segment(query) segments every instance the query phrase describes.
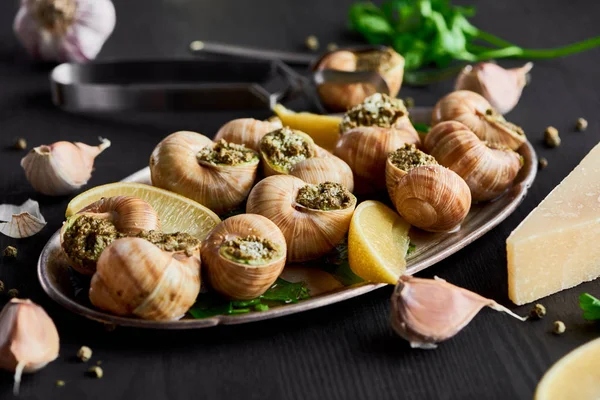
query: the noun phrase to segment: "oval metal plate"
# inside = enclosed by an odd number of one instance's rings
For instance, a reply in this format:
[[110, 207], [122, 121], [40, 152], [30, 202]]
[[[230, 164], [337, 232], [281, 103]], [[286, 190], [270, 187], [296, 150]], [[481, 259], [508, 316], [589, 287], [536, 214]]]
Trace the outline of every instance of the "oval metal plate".
[[[115, 316], [104, 312], [77, 298], [73, 288], [67, 262], [63, 256], [59, 241], [59, 232], [57, 231], [43, 249], [38, 262], [38, 277], [45, 292], [55, 301], [67, 309], [77, 314], [102, 323], [133, 327], [157, 329], [194, 329], [210, 327], [222, 324], [239, 324], [269, 319], [322, 307], [365, 294], [386, 285], [382, 284], [363, 283], [320, 294], [295, 304], [290, 304], [272, 308], [267, 311], [236, 315], [224, 315], [201, 319], [183, 319], [175, 321], [150, 321], [133, 318]], [[537, 157], [531, 143], [527, 142], [518, 150], [524, 160], [524, 165], [511, 188], [504, 194], [493, 201], [474, 205], [458, 231], [450, 233], [426, 233], [413, 228], [410, 233], [411, 240], [416, 246], [416, 250], [408, 257], [406, 274], [412, 275], [444, 259], [468, 245], [496, 226], [510, 215], [522, 201], [535, 178], [537, 170]], [[149, 169], [145, 168], [126, 178], [122, 181], [150, 183]], [[431, 109], [422, 108], [410, 111], [414, 120], [426, 122]]]

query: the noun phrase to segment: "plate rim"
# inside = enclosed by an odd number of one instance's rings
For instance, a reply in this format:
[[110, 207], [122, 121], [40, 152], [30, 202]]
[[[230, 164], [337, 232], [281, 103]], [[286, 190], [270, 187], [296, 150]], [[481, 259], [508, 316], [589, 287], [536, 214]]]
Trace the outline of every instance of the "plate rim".
[[[38, 259], [37, 268], [38, 279], [43, 289], [51, 299], [68, 310], [76, 314], [101, 323], [120, 326], [152, 329], [173, 330], [208, 328], [219, 325], [234, 325], [276, 318], [322, 307], [360, 296], [390, 284], [366, 282], [349, 286], [344, 289], [304, 300], [297, 303], [273, 308], [267, 311], [236, 315], [222, 315], [199, 319], [184, 319], [168, 321], [153, 321], [113, 315], [83, 305], [65, 295], [52, 284], [47, 273], [47, 260], [60, 232], [60, 227], [51, 237], [45, 245]], [[529, 158], [526, 164], [528, 171], [522, 170], [523, 176], [521, 181], [512, 187], [503, 196], [513, 192], [514, 199], [503, 208], [491, 219], [463, 239], [445, 248], [431, 256], [409, 267], [404, 274], [411, 275], [421, 271], [450, 256], [473, 242], [495, 227], [508, 217], [522, 202], [537, 175], [537, 154], [530, 142], [526, 141], [519, 150], [528, 152]], [[131, 181], [144, 174], [145, 167], [123, 179], [123, 181]]]

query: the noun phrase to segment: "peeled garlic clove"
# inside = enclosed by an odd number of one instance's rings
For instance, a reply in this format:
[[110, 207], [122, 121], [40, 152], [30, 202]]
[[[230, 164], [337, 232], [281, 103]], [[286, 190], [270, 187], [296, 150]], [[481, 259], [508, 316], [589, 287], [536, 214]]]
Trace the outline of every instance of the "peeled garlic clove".
[[224, 220], [212, 230], [202, 244], [201, 253], [207, 279], [211, 287], [228, 298], [246, 300], [257, 298], [273, 285], [285, 266], [287, 249], [285, 238], [279, 228], [271, 221], [265, 217], [255, 214], [241, 214]]
[[442, 279], [425, 279], [408, 276], [401, 276], [391, 298], [391, 320], [392, 326], [396, 333], [408, 341], [413, 348], [433, 349], [437, 347], [436, 343], [449, 339], [455, 335], [468, 324], [483, 307], [489, 307], [497, 311], [504, 312], [522, 321], [527, 319], [517, 315], [494, 301], [483, 297], [475, 293], [451, 284]]
[[522, 166], [521, 157], [518, 153], [508, 148], [501, 148], [495, 147], [480, 139], [464, 125], [455, 121], [447, 121], [437, 124], [425, 137], [424, 146], [431, 155], [435, 157], [440, 164], [452, 170], [462, 177], [469, 187], [474, 201], [485, 201], [493, 199], [502, 194], [513, 182]]
[[510, 69], [505, 69], [494, 63], [487, 62], [483, 62], [472, 66], [466, 66], [457, 78], [455, 85], [455, 90], [469, 90], [480, 94], [489, 101], [493, 108], [502, 114], [508, 113], [515, 107], [519, 100], [523, 89], [527, 82], [527, 75], [533, 67], [533, 63], [529, 62], [522, 67]]
[[45, 60], [83, 63], [95, 58], [114, 29], [116, 20], [115, 8], [111, 0], [23, 0], [16, 16], [13, 28], [16, 35], [33, 57]]
[[517, 150], [527, 139], [523, 130], [519, 127], [507, 121], [502, 115], [498, 113], [484, 97], [479, 94], [472, 91], [464, 90], [459, 90], [448, 94], [438, 101], [432, 112], [432, 126], [444, 121], [456, 121], [465, 125], [482, 140], [487, 141], [490, 145], [500, 147], [507, 147], [513, 150]]
[[215, 136], [214, 141], [218, 141], [222, 139], [232, 143], [243, 144], [250, 149], [255, 151], [259, 151], [259, 144], [261, 139], [269, 132], [282, 128], [281, 121], [274, 120], [264, 121], [251, 118], [240, 118], [228, 122], [221, 127]]
[[66, 195], [73, 192], [86, 184], [91, 177], [94, 161], [97, 156], [110, 146], [110, 141], [106, 139], [101, 139], [101, 144], [97, 146], [91, 146], [77, 142], [73, 143], [62, 141], [49, 145], [42, 145], [31, 150], [21, 161], [21, 165], [25, 171], [26, 177], [35, 190], [41, 193], [52, 196]]
[[156, 146], [150, 158], [150, 171], [153, 185], [182, 195], [198, 202], [218, 214], [234, 209], [244, 202], [256, 178], [260, 159], [256, 152], [239, 144], [231, 143], [221, 139], [215, 143], [205, 136], [195, 132], [181, 131], [169, 135]]
[[26, 202], [19, 206], [6, 204], [0, 205], [0, 233], [13, 238], [23, 238], [32, 236], [40, 231], [47, 224], [40, 210], [38, 202], [30, 199], [29, 198]]
[[465, 181], [457, 174], [451, 170], [437, 164], [433, 157], [422, 152], [411, 145], [406, 145], [389, 155], [386, 165], [386, 183], [391, 200], [399, 214], [410, 224], [427, 231], [436, 232], [445, 232], [455, 230], [468, 214], [471, 204], [471, 194]]
[[15, 373], [15, 383], [14, 391], [17, 395], [22, 373], [31, 373], [37, 371], [56, 359], [59, 353], [59, 335], [53, 322], [43, 308], [29, 300], [12, 299], [3, 309], [0, 315], [0, 368], [10, 371]]
[[[369, 71], [378, 72], [385, 81], [388, 87], [390, 96], [396, 97], [402, 84], [404, 71], [404, 58], [390, 47], [383, 50], [372, 50], [351, 52], [347, 50], [338, 50], [328, 53], [316, 63], [315, 70], [335, 70], [352, 72], [357, 71]], [[342, 84], [326, 82], [318, 86], [318, 93], [324, 105], [332, 111], [344, 111], [362, 102], [369, 96], [376, 92], [376, 87], [368, 83], [358, 83]]]
[[156, 320], [175, 320], [181, 318], [194, 303], [200, 290], [200, 266], [199, 241], [188, 235], [183, 251], [164, 250], [144, 238], [132, 237], [117, 239], [103, 251], [97, 263], [97, 269], [91, 280], [89, 295], [90, 300], [94, 306], [121, 316], [136, 316], [143, 319]]
[[311, 185], [294, 176], [284, 175], [275, 175], [266, 178], [259, 182], [252, 190], [248, 198], [246, 212], [265, 216], [277, 225], [284, 235], [287, 245], [287, 261], [292, 262], [300, 262], [315, 259], [324, 255], [330, 251], [343, 240], [348, 231], [351, 219], [357, 202], [356, 197], [340, 185], [330, 182], [318, 185]]

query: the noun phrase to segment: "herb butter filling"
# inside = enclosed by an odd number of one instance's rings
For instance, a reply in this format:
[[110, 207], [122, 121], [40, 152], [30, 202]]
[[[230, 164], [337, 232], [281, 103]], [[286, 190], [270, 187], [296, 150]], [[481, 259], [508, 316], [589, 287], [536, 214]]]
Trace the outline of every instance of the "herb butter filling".
[[344, 186], [338, 183], [326, 182], [315, 185], [306, 185], [299, 190], [296, 200], [297, 203], [305, 207], [312, 209], [325, 211], [332, 210], [338, 210], [347, 208], [353, 203], [353, 196]]
[[437, 165], [438, 163], [434, 157], [418, 150], [414, 144], [405, 144], [404, 146], [389, 154], [389, 158], [392, 164], [403, 171], [407, 172], [416, 167], [430, 165]]
[[356, 105], [346, 112], [340, 124], [340, 131], [345, 132], [359, 126], [376, 126], [388, 128], [392, 126], [398, 119], [408, 114], [408, 112], [402, 100], [397, 98], [393, 98], [385, 94], [379, 93], [375, 93], [364, 100], [363, 103]]
[[269, 133], [262, 138], [260, 146], [261, 150], [268, 159], [269, 163], [287, 173], [291, 167], [297, 163], [313, 156], [313, 150], [312, 143], [305, 137], [297, 133], [288, 127], [285, 127]]
[[255, 235], [249, 235], [245, 237], [237, 237], [234, 239], [225, 241], [220, 248], [221, 255], [233, 261], [253, 265], [258, 265], [265, 264], [278, 257], [280, 253], [279, 247], [271, 241]]
[[257, 154], [252, 150], [247, 148], [242, 144], [242, 145], [230, 143], [222, 139], [213, 145], [207, 146], [199, 151], [197, 155], [197, 160], [215, 165], [226, 165], [233, 166], [248, 163], [257, 160], [258, 158]]
[[63, 239], [63, 243], [62, 247], [70, 259], [76, 264], [83, 265], [97, 261], [103, 250], [115, 240], [123, 236], [110, 221], [85, 215], [77, 217], [66, 230]]
[[77, 217], [69, 227], [67, 228], [63, 237], [63, 248], [66, 253], [73, 262], [82, 265], [97, 261], [104, 249], [117, 239], [128, 237], [136, 237], [144, 239], [150, 242], [165, 251], [174, 252], [185, 252], [186, 256], [191, 256], [194, 250], [198, 248], [200, 244], [199, 240], [188, 234], [179, 232], [171, 234], [167, 234], [156, 231], [142, 231], [137, 234], [126, 234], [118, 232], [114, 224], [108, 220], [86, 215], [82, 215]]

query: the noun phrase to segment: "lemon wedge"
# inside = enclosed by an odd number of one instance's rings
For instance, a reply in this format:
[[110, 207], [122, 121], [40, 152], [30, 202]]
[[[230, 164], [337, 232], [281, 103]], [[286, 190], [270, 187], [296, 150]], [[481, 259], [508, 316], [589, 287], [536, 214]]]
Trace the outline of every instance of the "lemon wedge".
[[556, 362], [545, 374], [539, 383], [535, 393], [534, 400], [550, 400], [575, 399], [579, 400], [596, 399], [600, 399], [600, 339], [595, 339], [588, 343], [575, 349]]
[[192, 200], [169, 191], [145, 184], [125, 182], [117, 182], [92, 188], [80, 194], [69, 202], [66, 212], [66, 217], [73, 215], [86, 206], [104, 197], [123, 196], [131, 196], [140, 198], [150, 204], [159, 215], [163, 231], [167, 233], [180, 232], [185, 232], [201, 240], [205, 238], [210, 230], [221, 221], [216, 214], [204, 206]]
[[316, 144], [324, 148], [329, 151], [333, 151], [339, 137], [339, 126], [342, 118], [338, 116], [313, 114], [308, 112], [295, 112], [286, 108], [282, 104], [277, 104], [273, 109], [277, 116], [281, 119], [283, 126], [288, 126], [293, 129], [303, 131], [312, 137]]
[[409, 244], [408, 232], [410, 228], [409, 224], [393, 210], [380, 202], [370, 200], [361, 203], [356, 209], [351, 220], [348, 239], [348, 257], [350, 267], [355, 274], [368, 281], [382, 283], [396, 284], [398, 278], [406, 271], [406, 262], [405, 258]]

